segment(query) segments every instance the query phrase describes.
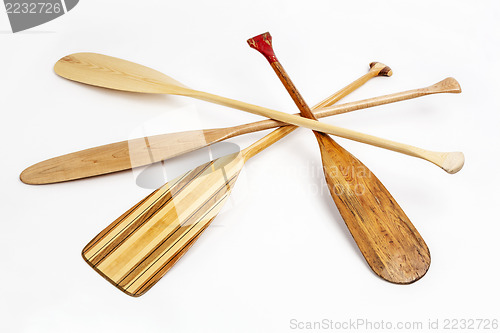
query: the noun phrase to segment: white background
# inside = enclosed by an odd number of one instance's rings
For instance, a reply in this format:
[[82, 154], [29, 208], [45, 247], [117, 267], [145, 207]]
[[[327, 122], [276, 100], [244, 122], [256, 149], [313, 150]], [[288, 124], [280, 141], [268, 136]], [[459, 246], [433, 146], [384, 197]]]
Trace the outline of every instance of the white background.
[[[159, 1], [110, 1], [84, 0], [65, 16], [25, 32], [11, 34], [6, 13], [0, 12], [0, 38], [2, 141], [0, 264], [0, 332], [290, 332], [290, 319], [304, 321], [365, 319], [373, 321], [422, 321], [426, 329], [428, 320], [463, 319], [499, 319], [499, 220], [498, 216], [499, 140], [500, 8], [499, 1]], [[97, 52], [123, 58], [155, 68], [193, 88], [288, 112], [296, 112], [295, 106], [262, 56], [247, 46], [245, 39], [270, 30], [278, 57], [308, 102], [314, 104], [366, 72], [370, 61], [380, 61], [392, 67], [394, 76], [374, 79], [344, 100], [351, 101], [430, 85], [451, 75], [462, 84], [462, 95], [436, 95], [331, 118], [323, 121], [437, 151], [463, 151], [467, 157], [464, 169], [453, 176], [424, 161], [345, 140], [338, 141], [361, 160], [383, 181], [423, 236], [431, 250], [432, 264], [426, 276], [410, 286], [393, 285], [378, 278], [365, 262], [338, 213], [324, 184], [319, 153], [313, 134], [303, 128], [248, 162], [233, 192], [235, 200], [185, 256], [154, 288], [141, 298], [127, 297], [95, 273], [80, 257], [80, 250], [101, 230], [151, 191], [137, 186], [133, 171], [55, 185], [27, 186], [17, 179], [21, 171], [33, 163], [69, 152], [129, 138], [153, 123], [158, 133], [229, 126], [262, 119], [257, 116], [181, 97], [136, 95], [103, 90], [66, 81], [53, 74], [52, 66], [61, 56], [80, 51]], [[263, 132], [231, 140], [243, 148], [262, 136]]]

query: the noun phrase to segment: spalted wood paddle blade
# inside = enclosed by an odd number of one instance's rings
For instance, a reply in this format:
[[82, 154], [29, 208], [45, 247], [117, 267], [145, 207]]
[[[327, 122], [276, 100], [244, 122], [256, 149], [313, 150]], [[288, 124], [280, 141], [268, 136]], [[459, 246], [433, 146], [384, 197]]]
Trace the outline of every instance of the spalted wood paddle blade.
[[231, 135], [232, 131], [224, 129], [212, 129], [208, 130], [191, 131], [158, 135], [113, 143], [72, 153], [49, 159], [30, 166], [21, 173], [20, 178], [23, 183], [37, 185], [55, 183], [79, 179], [121, 171], [150, 164], [178, 156], [207, 146], [225, 139]]
[[374, 174], [356, 158], [340, 146], [328, 135], [317, 133], [316, 135], [321, 148], [325, 177], [332, 196], [347, 226], [366, 260], [375, 273], [387, 281], [400, 284], [408, 284], [416, 281], [425, 275], [430, 265], [430, 255], [429, 250], [425, 242], [404, 212], [389, 192]]
[[245, 160], [241, 152], [225, 156], [200, 166], [166, 184], [144, 199], [120, 217], [93, 239], [84, 249], [82, 253], [84, 259], [100, 274], [125, 293], [132, 296], [140, 296], [148, 290], [171, 268], [190, 247], [216, 216], [223, 206], [230, 193]]
[[113, 89], [132, 92], [151, 93], [174, 93], [183, 89], [183, 85], [166, 75], [150, 68], [131, 62], [117, 58], [95, 53], [75, 53], [62, 58], [54, 65], [54, 71], [59, 75], [67, 79], [91, 85]]

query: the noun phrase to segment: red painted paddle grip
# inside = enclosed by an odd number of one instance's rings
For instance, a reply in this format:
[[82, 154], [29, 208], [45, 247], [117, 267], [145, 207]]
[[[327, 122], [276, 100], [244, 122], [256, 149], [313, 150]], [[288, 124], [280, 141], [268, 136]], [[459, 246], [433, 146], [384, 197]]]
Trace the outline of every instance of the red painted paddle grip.
[[267, 32], [249, 39], [247, 41], [250, 46], [258, 51], [265, 56], [265, 57], [271, 64], [278, 61], [272, 47], [272, 38], [269, 32]]

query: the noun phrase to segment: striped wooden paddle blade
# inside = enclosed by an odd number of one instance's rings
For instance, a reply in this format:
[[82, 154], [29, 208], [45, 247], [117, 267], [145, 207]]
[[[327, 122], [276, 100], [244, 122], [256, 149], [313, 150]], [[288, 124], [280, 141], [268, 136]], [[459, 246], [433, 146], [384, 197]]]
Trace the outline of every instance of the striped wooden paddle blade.
[[150, 289], [182, 256], [191, 246], [217, 215], [227, 199], [245, 161], [244, 155], [240, 152], [222, 157], [200, 166], [169, 182], [148, 196], [126, 212], [100, 233], [84, 248], [82, 255], [86, 262], [110, 282], [128, 295], [140, 296]]

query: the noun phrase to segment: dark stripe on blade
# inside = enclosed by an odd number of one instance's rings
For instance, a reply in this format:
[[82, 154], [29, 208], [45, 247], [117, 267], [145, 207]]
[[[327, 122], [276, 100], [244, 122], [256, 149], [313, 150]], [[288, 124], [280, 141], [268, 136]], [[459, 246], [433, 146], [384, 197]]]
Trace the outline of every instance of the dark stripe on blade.
[[84, 254], [91, 250], [99, 241], [114, 229], [125, 219], [134, 211], [141, 205], [156, 193], [159, 190], [156, 190], [142, 200], [123, 214], [105, 229], [90, 241], [85, 247], [83, 251]]
[[[183, 246], [171, 255], [167, 262], [161, 265], [153, 272], [151, 276], [136, 289], [135, 293], [141, 292], [144, 288], [148, 289], [163, 277], [168, 271], [180, 258], [193, 244], [194, 242], [215, 218], [215, 216], [204, 225], [201, 228], [198, 232], [193, 235], [189, 234], [199, 222], [195, 223], [192, 227], [186, 227], [187, 232], [182, 233], [180, 237], [171, 244], [166, 243], [156, 251], [162, 253], [155, 258], [153, 253], [149, 259], [150, 261], [154, 258], [154, 262], [150, 263], [148, 267], [140, 274], [134, 277], [130, 276], [130, 278], [120, 282], [120, 286], [124, 288], [128, 285], [132, 285], [145, 274], [150, 270], [155, 268], [158, 261], [168, 254], [172, 247], [181, 241], [186, 242]], [[221, 200], [200, 218], [200, 221], [221, 203], [227, 196], [226, 193]], [[142, 265], [136, 269], [140, 272], [142, 267], [147, 265]], [[164, 248], [168, 246], [168, 249]], [[134, 281], [131, 281], [133, 277]]]
[[[194, 244], [201, 235], [208, 227], [216, 217], [215, 216], [203, 226], [182, 248], [163, 265], [153, 275], [134, 292], [134, 296], [139, 296], [145, 293], [159, 281], [180, 259]], [[118, 287], [122, 289], [124, 288]]]
[[[134, 282], [154, 266], [157, 261], [167, 254], [169, 250], [185, 237], [188, 233], [200, 223], [202, 219], [220, 204], [230, 192], [231, 189], [239, 173], [237, 173], [223, 185], [210, 197], [189, 217], [171, 234], [166, 237], [160, 244], [147, 255], [125, 275], [119, 283], [121, 286], [125, 286], [134, 280]], [[171, 259], [159, 268], [153, 275], [153, 276], [163, 269], [164, 266], [168, 266], [172, 259]], [[168, 269], [166, 269], [158, 278], [158, 279], [165, 274]], [[139, 272], [143, 272], [137, 276], [133, 274]], [[183, 248], [177, 251], [182, 252]], [[174, 254], [173, 259], [178, 255]]]
[[103, 260], [117, 249], [123, 242], [140, 229], [141, 226], [150, 219], [176, 196], [181, 191], [208, 168], [214, 163], [212, 161], [196, 168], [179, 179], [167, 189], [161, 189], [154, 191], [164, 190], [166, 194], [163, 194], [153, 202], [146, 207], [144, 209], [136, 218], [130, 221], [112, 238], [91, 258], [89, 258], [91, 265], [97, 265]]

